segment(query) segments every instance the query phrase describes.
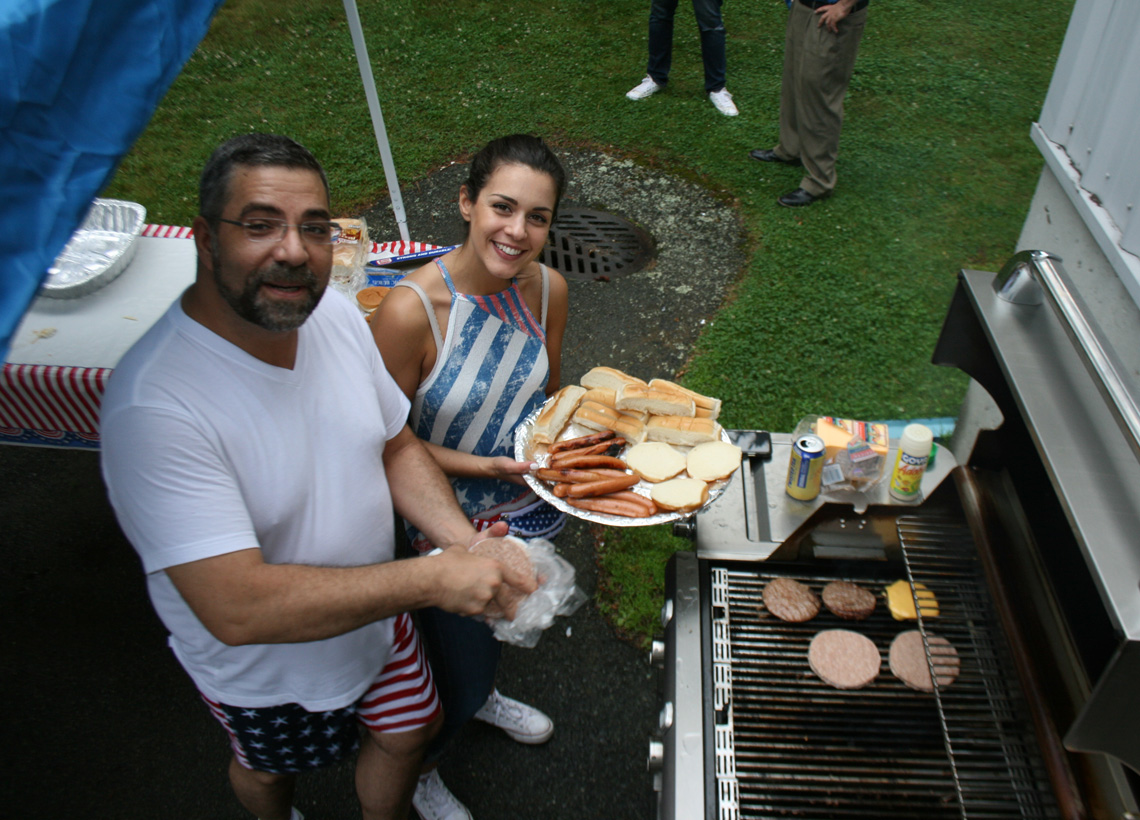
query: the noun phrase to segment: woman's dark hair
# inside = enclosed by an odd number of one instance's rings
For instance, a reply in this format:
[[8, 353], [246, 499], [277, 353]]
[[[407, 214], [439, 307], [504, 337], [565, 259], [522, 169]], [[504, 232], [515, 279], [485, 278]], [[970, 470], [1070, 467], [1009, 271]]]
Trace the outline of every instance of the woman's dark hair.
[[232, 138], [221, 145], [212, 153], [201, 173], [199, 191], [199, 213], [212, 222], [220, 216], [229, 196], [229, 184], [235, 166], [269, 166], [312, 170], [318, 174], [328, 197], [329, 186], [326, 174], [318, 161], [306, 148], [288, 137], [273, 134], [251, 133]]
[[555, 198], [554, 209], [555, 215], [566, 183], [565, 171], [554, 153], [541, 138], [524, 134], [514, 134], [493, 140], [477, 153], [470, 164], [469, 175], [465, 185], [468, 198], [475, 202], [487, 181], [498, 167], [505, 164], [520, 164], [549, 175], [555, 183]]

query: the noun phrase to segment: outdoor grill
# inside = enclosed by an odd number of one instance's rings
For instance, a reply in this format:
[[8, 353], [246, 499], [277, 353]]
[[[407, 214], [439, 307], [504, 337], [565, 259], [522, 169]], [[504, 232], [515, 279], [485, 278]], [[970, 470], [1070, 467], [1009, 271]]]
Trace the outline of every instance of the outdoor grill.
[[[963, 270], [933, 361], [959, 367], [974, 379], [950, 446], [942, 446], [923, 480], [921, 504], [894, 503], [883, 486], [799, 503], [783, 492], [792, 437], [755, 431], [731, 431], [746, 453], [741, 469], [718, 503], [675, 529], [694, 539], [694, 551], [676, 553], [667, 569], [663, 641], [655, 642], [651, 658], [663, 667], [661, 717], [649, 751], [660, 817], [669, 820], [752, 818], [1137, 818], [1140, 775], [1140, 466], [1131, 389], [1078, 300], [1069, 293], [1058, 260], [1034, 251], [1014, 258], [999, 275]], [[818, 591], [831, 580], [849, 580], [877, 593], [896, 580], [925, 585], [939, 602], [938, 616], [895, 621], [882, 599], [865, 621], [842, 620], [825, 609], [804, 624], [781, 621], [766, 610], [761, 594], [768, 581], [790, 577]], [[872, 639], [884, 660], [880, 675], [863, 689], [836, 690], [813, 673], [806, 658], [813, 635], [832, 628], [852, 629]], [[961, 660], [957, 679], [928, 693], [909, 688], [888, 669], [888, 650], [895, 635], [919, 629], [932, 673], [929, 637], [949, 639]]]

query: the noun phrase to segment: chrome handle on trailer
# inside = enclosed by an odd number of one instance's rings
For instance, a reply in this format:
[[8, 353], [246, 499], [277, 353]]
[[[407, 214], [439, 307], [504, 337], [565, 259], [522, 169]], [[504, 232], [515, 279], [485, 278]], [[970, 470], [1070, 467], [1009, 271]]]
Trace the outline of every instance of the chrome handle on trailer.
[[994, 287], [998, 297], [1010, 303], [1029, 306], [1038, 305], [1047, 299], [1096, 383], [1135, 454], [1140, 458], [1140, 408], [1121, 374], [1122, 368], [1063, 269], [1059, 257], [1040, 250], [1027, 250], [1015, 254], [1005, 265], [994, 281]]

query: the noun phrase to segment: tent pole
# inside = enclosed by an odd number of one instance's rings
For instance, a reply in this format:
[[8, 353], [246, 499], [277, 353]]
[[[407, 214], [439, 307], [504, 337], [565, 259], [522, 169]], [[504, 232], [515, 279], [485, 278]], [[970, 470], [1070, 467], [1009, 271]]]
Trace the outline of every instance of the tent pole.
[[361, 76], [385, 173], [393, 210], [401, 239], [405, 242], [409, 241], [407, 220], [377, 92], [357, 7], [355, 0], [343, 0]]

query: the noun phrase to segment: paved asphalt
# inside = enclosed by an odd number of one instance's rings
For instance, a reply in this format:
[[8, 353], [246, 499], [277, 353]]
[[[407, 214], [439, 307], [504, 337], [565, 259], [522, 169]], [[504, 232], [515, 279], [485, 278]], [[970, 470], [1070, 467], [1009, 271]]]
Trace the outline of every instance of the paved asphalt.
[[[103, 492], [96, 452], [0, 447], [0, 519], [3, 523], [0, 606], [3, 628], [3, 671], [0, 675], [0, 700], [5, 706], [0, 771], [0, 815], [6, 818], [152, 820], [172, 818], [249, 819], [229, 790], [225, 774], [229, 753], [223, 733], [197, 699], [194, 689], [166, 647], [164, 630], [148, 603], [139, 562], [118, 528]], [[654, 817], [654, 797], [644, 759], [659, 705], [657, 676], [643, 651], [619, 639], [591, 602], [547, 631], [534, 650], [506, 646], [498, 680], [501, 691], [544, 708], [556, 721], [556, 735], [544, 746], [525, 748], [483, 723], [466, 726], [440, 767], [445, 781], [480, 820], [579, 818], [629, 820]], [[581, 152], [564, 157], [572, 178], [567, 200], [629, 218], [650, 232], [659, 244], [657, 262], [646, 271], [603, 282], [571, 282], [571, 316], [564, 353], [564, 383], [596, 364], [612, 365], [644, 377], [673, 376], [681, 368], [704, 320], [713, 315], [743, 265], [739, 225], [731, 209], [696, 186], [600, 154]], [[445, 245], [461, 240], [454, 201], [466, 167], [452, 163], [404, 192], [412, 239]], [[302, 777], [295, 802], [310, 820], [347, 820], [359, 816], [349, 763]], [[578, 584], [591, 596], [596, 587], [595, 542], [606, 534], [575, 520], [556, 541], [560, 551], [578, 570]], [[368, 214], [373, 237], [399, 237], [384, 203]]]

